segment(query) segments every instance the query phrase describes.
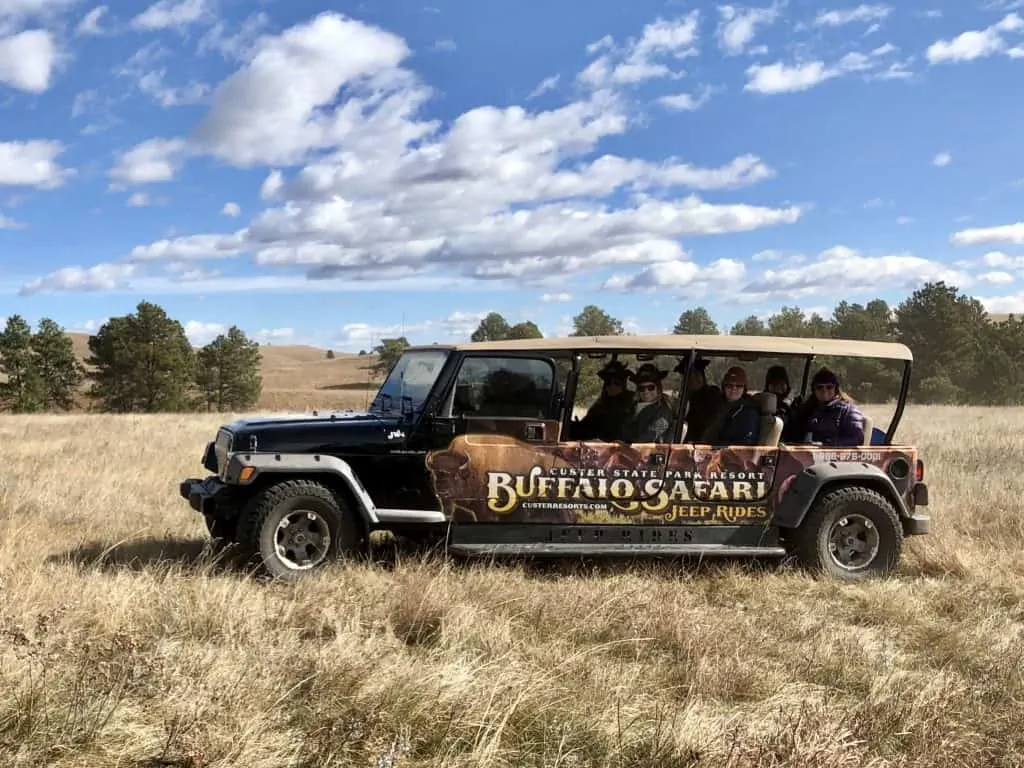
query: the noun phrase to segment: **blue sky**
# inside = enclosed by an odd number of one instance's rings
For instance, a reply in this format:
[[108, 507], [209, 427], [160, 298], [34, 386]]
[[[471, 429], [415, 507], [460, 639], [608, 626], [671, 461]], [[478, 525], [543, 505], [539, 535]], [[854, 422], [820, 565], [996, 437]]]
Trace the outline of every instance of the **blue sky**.
[[0, 14], [0, 315], [51, 316], [70, 330], [89, 330], [145, 299], [159, 303], [201, 344], [233, 322], [264, 343], [311, 343], [355, 352], [403, 329], [413, 342], [466, 338], [487, 311], [535, 321], [547, 335], [566, 333], [580, 308], [596, 302], [638, 332], [665, 332], [683, 309], [703, 303], [722, 326], [790, 304], [826, 312], [839, 300], [899, 299], [926, 280], [945, 279], [983, 300], [991, 312], [1024, 311], [1024, 98], [1024, 0], [882, 4], [784, 2], [730, 5], [662, 0], [554, 4], [537, 0], [383, 0], [331, 3], [308, 0], [176, 0], [98, 5], [91, 0], [3, 0]]

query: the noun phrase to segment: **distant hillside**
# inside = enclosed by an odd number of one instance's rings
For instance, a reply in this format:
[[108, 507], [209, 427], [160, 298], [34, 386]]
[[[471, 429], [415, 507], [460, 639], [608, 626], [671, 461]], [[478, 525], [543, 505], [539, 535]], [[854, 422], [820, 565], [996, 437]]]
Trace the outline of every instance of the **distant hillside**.
[[[258, 410], [305, 410], [325, 408], [363, 408], [375, 391], [379, 381], [369, 368], [376, 362], [376, 356], [336, 352], [335, 360], [327, 359], [327, 350], [307, 345], [261, 345], [263, 386], [263, 393], [257, 406]], [[76, 354], [83, 362], [89, 356], [88, 343], [89, 335], [84, 333], [69, 333]]]

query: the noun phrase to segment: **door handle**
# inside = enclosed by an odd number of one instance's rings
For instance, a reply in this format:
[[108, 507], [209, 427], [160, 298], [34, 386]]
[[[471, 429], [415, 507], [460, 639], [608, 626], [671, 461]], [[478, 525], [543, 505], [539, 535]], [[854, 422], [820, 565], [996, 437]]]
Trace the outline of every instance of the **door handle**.
[[542, 440], [544, 433], [544, 425], [540, 423], [529, 423], [525, 425], [524, 432], [527, 440]]
[[666, 455], [662, 453], [654, 453], [649, 455], [648, 460], [649, 464], [657, 466], [661, 466], [665, 464]]

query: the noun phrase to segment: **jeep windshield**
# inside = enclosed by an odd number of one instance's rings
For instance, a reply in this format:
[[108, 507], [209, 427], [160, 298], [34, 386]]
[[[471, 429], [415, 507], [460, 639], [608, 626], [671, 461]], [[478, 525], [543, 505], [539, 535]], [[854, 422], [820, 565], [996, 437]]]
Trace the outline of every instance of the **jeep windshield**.
[[376, 413], [406, 413], [416, 411], [420, 409], [438, 377], [449, 354], [447, 350], [421, 350], [404, 353], [390, 372], [371, 403], [369, 410]]

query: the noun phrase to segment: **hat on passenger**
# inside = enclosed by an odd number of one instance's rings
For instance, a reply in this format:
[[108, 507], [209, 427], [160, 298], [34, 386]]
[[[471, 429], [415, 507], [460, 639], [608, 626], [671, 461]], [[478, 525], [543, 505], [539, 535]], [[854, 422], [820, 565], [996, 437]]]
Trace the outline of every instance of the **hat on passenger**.
[[[710, 363], [710, 359], [698, 356], [694, 361], [691, 371], [704, 372]], [[672, 371], [682, 374], [685, 372], [687, 359], [683, 357]]]
[[767, 370], [765, 377], [765, 384], [766, 388], [771, 382], [779, 381], [789, 385], [789, 378], [787, 370], [783, 365], [774, 365]]
[[728, 369], [723, 377], [722, 381], [723, 387], [733, 383], [742, 385], [745, 389], [748, 385], [748, 379], [745, 369], [739, 366], [733, 366]]
[[612, 360], [596, 373], [605, 382], [615, 379], [624, 381], [632, 377], [632, 373], [627, 366], [620, 361], [616, 360]]
[[645, 363], [639, 367], [636, 373], [630, 376], [636, 383], [645, 382], [649, 382], [660, 383], [667, 376], [668, 372], [657, 368], [653, 363]]
[[811, 382], [812, 387], [819, 384], [833, 384], [838, 392], [840, 385], [839, 378], [836, 373], [824, 367], [816, 372]]

